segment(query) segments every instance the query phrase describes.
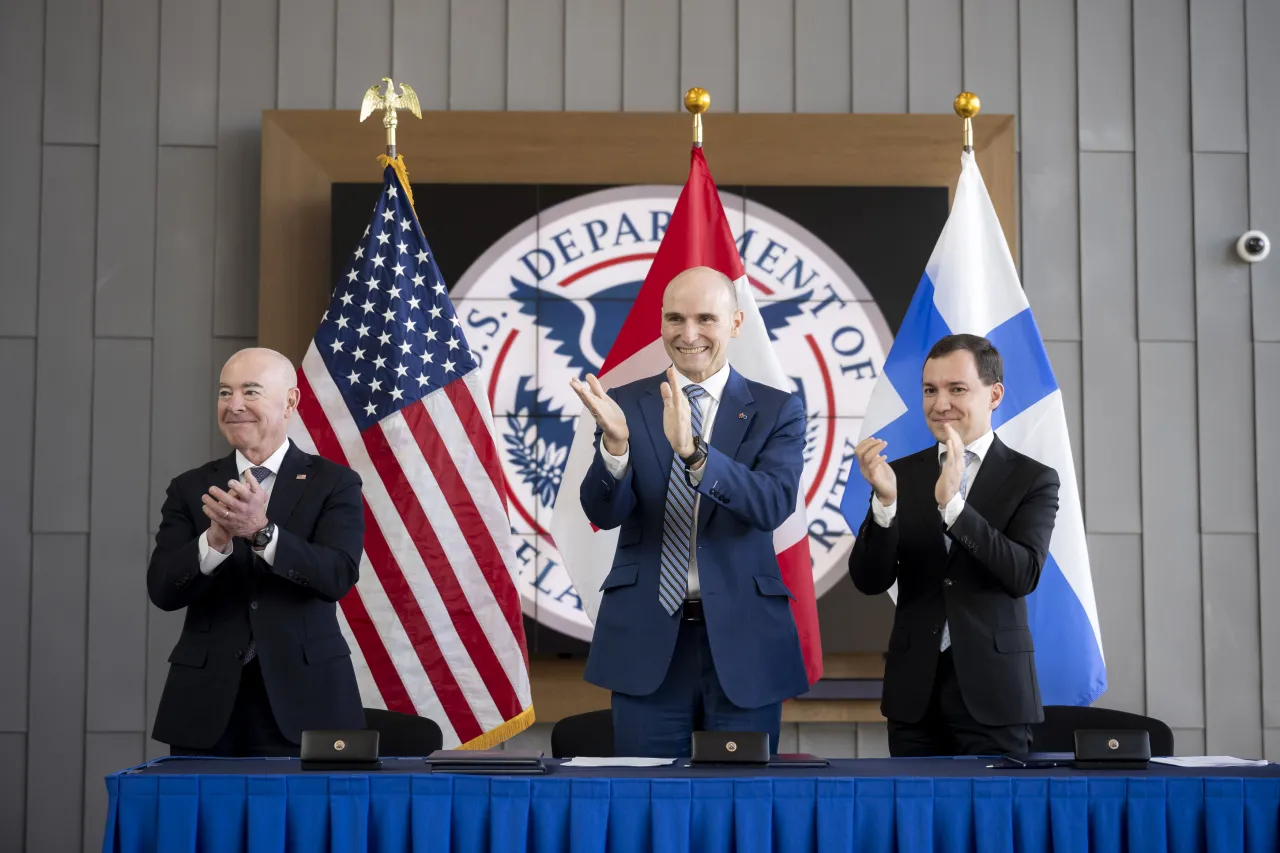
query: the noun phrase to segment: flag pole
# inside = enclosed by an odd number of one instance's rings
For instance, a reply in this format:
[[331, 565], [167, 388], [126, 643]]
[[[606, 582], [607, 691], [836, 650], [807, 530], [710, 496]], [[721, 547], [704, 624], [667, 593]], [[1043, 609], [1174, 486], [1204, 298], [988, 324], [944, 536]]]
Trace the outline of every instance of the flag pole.
[[692, 143], [694, 147], [702, 148], [702, 127], [701, 114], [709, 109], [711, 99], [708, 91], [696, 86], [687, 91], [684, 97], [685, 109], [693, 115]]
[[970, 92], [962, 92], [954, 99], [954, 112], [964, 120], [964, 145], [963, 150], [967, 153], [973, 153], [972, 118], [978, 114], [981, 108], [979, 96]]
[[[369, 88], [363, 98], [359, 120], [363, 123], [374, 111], [383, 111], [383, 124], [386, 134], [385, 154], [377, 158], [381, 166], [394, 168], [412, 208], [413, 198], [404, 161], [397, 153], [396, 130], [398, 124], [397, 109], [407, 110], [418, 119], [422, 118], [419, 101], [413, 88], [402, 82], [400, 86], [401, 91], [397, 95], [392, 78], [384, 77], [381, 82]], [[386, 86], [385, 94], [380, 91], [383, 82]]]

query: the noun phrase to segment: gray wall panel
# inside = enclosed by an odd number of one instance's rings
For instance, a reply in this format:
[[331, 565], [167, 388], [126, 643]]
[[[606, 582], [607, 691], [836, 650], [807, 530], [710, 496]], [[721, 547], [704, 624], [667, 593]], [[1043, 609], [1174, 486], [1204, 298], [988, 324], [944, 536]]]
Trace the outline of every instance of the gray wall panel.
[[856, 723], [857, 747], [857, 757], [862, 758], [885, 758], [889, 756], [887, 733], [887, 727], [885, 723]]
[[846, 0], [796, 0], [796, 112], [849, 112], [852, 108], [851, 35], [851, 4]]
[[0, 566], [0, 586], [5, 592], [0, 598], [0, 649], [6, 650], [0, 657], [0, 715], [0, 731], [24, 731], [27, 725], [28, 693], [29, 598], [31, 577], [31, 519], [33, 424], [31, 414], [34, 410], [36, 339], [0, 339], [0, 386], [5, 389], [6, 406], [17, 416], [0, 419], [0, 447], [6, 448], [5, 482], [10, 487], [0, 491], [0, 552], [6, 556]]
[[1134, 147], [1133, 112], [1132, 0], [1096, 0], [1078, 5], [1079, 142], [1081, 151], [1132, 151]]
[[[392, 65], [392, 0], [337, 0], [335, 85], [334, 102], [338, 109], [359, 109], [367, 89], [390, 74]], [[280, 67], [282, 74], [285, 66], [282, 60]]]
[[1087, 537], [1090, 564], [1106, 658], [1108, 689], [1096, 702], [1097, 706], [1141, 713], [1146, 711], [1144, 625], [1141, 615], [1144, 595], [1142, 536], [1129, 534], [1091, 534]]
[[97, 341], [95, 354], [88, 630], [87, 731], [140, 731], [145, 719], [146, 593], [140, 581], [148, 559], [149, 467], [144, 461], [149, 455], [150, 433], [139, 413], [151, 411], [152, 341], [107, 339]]
[[680, 32], [680, 0], [624, 0], [623, 17], [623, 110], [665, 112], [682, 109], [683, 92], [679, 90]]
[[[963, 0], [908, 0], [908, 110], [913, 113], [953, 113], [953, 100], [964, 86], [963, 53], [964, 28], [962, 18]], [[985, 107], [986, 92], [980, 92]]]
[[565, 0], [509, 0], [507, 34], [507, 108], [514, 110], [564, 110], [565, 69], [563, 60], [556, 61], [552, 58], [563, 58], [565, 49]]
[[230, 336], [256, 336], [257, 324], [260, 149], [261, 111], [275, 107], [277, 56], [277, 0], [222, 0], [219, 81], [217, 202], [214, 323], [215, 334]]
[[1274, 248], [1274, 241], [1280, 240], [1280, 84], [1280, 4], [1270, 0], [1246, 0], [1248, 79], [1255, 82], [1248, 90], [1250, 227], [1267, 231], [1273, 242], [1273, 248], [1269, 263], [1254, 264], [1251, 268], [1253, 295], [1253, 332], [1255, 340], [1280, 341], [1280, 262], [1280, 250]]
[[1075, 111], [1062, 105], [1076, 103], [1075, 3], [1071, 0], [1025, 3], [1020, 14], [1020, 104], [1022, 200], [1021, 205], [1022, 279], [1043, 336], [1048, 340], [1080, 340], [1080, 290], [1077, 126]]
[[738, 20], [738, 55], [752, 58], [738, 66], [739, 87], [738, 110], [745, 112], [793, 112], [795, 107], [795, 12], [793, 0], [740, 0]]
[[160, 0], [108, 0], [103, 5], [101, 86], [103, 103], [111, 105], [102, 111], [99, 148], [95, 332], [99, 336], [150, 337], [152, 326], [151, 305], [154, 283], [157, 123], [159, 72]]
[[1190, 134], [1190, 117], [1186, 102], [1190, 74], [1188, 15], [1186, 4], [1173, 4], [1160, 0], [1134, 0], [1134, 84], [1139, 340], [1193, 341], [1195, 337], [1195, 311]]
[[1264, 753], [1263, 757], [1272, 762], [1280, 762], [1280, 728], [1268, 728], [1264, 730]]
[[102, 0], [46, 0], [45, 20], [43, 140], [45, 144], [96, 144], [98, 140]]
[[[965, 0], [963, 8], [964, 58], [963, 78], [965, 90], [977, 93], [981, 100], [982, 110], [988, 114], [1017, 114], [1019, 106], [1019, 58], [1018, 43], [1019, 17], [1018, 0]], [[1015, 125], [1015, 145], [1019, 144], [1020, 120]]]
[[72, 850], [81, 846], [85, 710], [85, 667], [87, 560], [87, 535], [49, 534], [34, 537], [31, 607], [31, 673], [56, 673], [56, 677], [33, 678], [30, 687], [30, 714], [27, 743], [27, 849], [34, 851]]
[[1083, 496], [1086, 486], [1084, 482], [1084, 455], [1082, 447], [1083, 431], [1083, 391], [1081, 345], [1079, 341], [1045, 341], [1046, 351], [1063, 397], [1063, 401], [1077, 482]]
[[393, 0], [393, 80], [407, 80], [417, 93], [423, 110], [446, 110], [449, 105], [450, 63], [450, 0]]
[[1212, 581], [1203, 585], [1205, 618], [1204, 651], [1206, 674], [1206, 749], [1208, 754], [1256, 758], [1262, 754], [1262, 719], [1260, 645], [1258, 598], [1257, 538], [1252, 535], [1204, 534], [1203, 541], [1204, 575]]
[[[679, 94], [695, 86], [705, 89], [712, 95], [712, 112], [748, 111], [743, 99], [751, 96], [744, 91], [748, 81], [739, 81], [739, 41], [746, 38], [747, 9], [739, 10], [737, 0], [683, 0], [680, 4], [680, 25]], [[753, 56], [753, 64], [764, 57]], [[791, 49], [778, 47], [789, 55]]]
[[[1138, 421], [1138, 346], [1136, 338], [1136, 304], [1133, 191], [1133, 155], [1115, 153], [1095, 154], [1081, 154], [1080, 194], [1084, 380], [1085, 478], [1087, 485], [1084, 506], [1086, 528], [1093, 533], [1141, 533]], [[1087, 440], [1092, 436], [1106, 437], [1099, 441]]]
[[[278, 109], [334, 109], [335, 101], [337, 57], [343, 56], [337, 33], [337, 0], [279, 0], [279, 22], [277, 104]], [[362, 91], [353, 104], [349, 92], [342, 90], [344, 108], [358, 107]], [[364, 85], [366, 89], [388, 72], [384, 71], [370, 78]], [[351, 45], [349, 35], [346, 50], [367, 50], [369, 46]]]
[[1254, 476], [1255, 466], [1250, 291], [1249, 272], [1234, 254], [1234, 242], [1245, 227], [1247, 211], [1246, 156], [1226, 154], [1197, 154], [1195, 158], [1195, 227], [1200, 455], [1202, 496], [1201, 520], [1204, 533], [1254, 532], [1256, 528]]
[[908, 52], [906, 0], [852, 0], [852, 67], [853, 111], [859, 113], [902, 113], [908, 110]]
[[1244, 0], [1190, 0], [1191, 102], [1193, 150], [1197, 152], [1248, 152], [1246, 105]]
[[857, 758], [857, 745], [856, 730], [849, 725], [825, 723], [808, 723], [799, 725], [798, 734], [799, 751], [832, 758]]
[[38, 292], [39, 227], [42, 126], [35, 118], [42, 111], [42, 76], [45, 15], [43, 2], [0, 3], [0, 114], [9, 118], [0, 125], [0, 218], [0, 257], [8, 259], [0, 276], [0, 285], [6, 297], [5, 311], [0, 316], [0, 335], [35, 335]]
[[162, 0], [161, 23], [159, 106], [159, 144], [214, 146], [217, 142], [219, 37], [219, 0]]
[[[1280, 518], [1280, 454], [1264, 452], [1258, 455], [1257, 485], [1259, 518], [1264, 520], [1258, 531], [1259, 579], [1259, 598], [1264, 725], [1280, 728], [1280, 534], [1275, 521]], [[1280, 400], [1274, 392], [1274, 380], [1280, 373], [1280, 343], [1255, 343], [1256, 411], [1257, 434], [1268, 436], [1276, 423], [1280, 422]]]
[[140, 733], [91, 733], [86, 736], [85, 752], [83, 850], [87, 853], [102, 849], [108, 804], [105, 776], [142, 763], [144, 754], [143, 743], [144, 736]]
[[507, 49], [507, 0], [453, 0], [450, 12], [450, 84], [449, 109], [500, 110], [506, 107]]
[[0, 732], [0, 790], [5, 793], [0, 799], [0, 849], [16, 851], [22, 850], [25, 842], [26, 774], [26, 734], [19, 732]]
[[42, 240], [37, 356], [35, 474], [32, 525], [35, 532], [87, 532], [88, 526], [90, 427], [92, 375], [96, 187], [97, 183], [97, 149], [85, 147], [47, 147], [44, 155], [41, 233], [58, 235], [58, 240]]
[[1176, 755], [1185, 756], [1200, 756], [1205, 754], [1205, 733], [1203, 728], [1183, 729], [1174, 728], [1173, 732], [1175, 741], [1174, 751]]
[[1141, 453], [1143, 530], [1151, 533], [1143, 537], [1144, 607], [1148, 713], [1174, 726], [1199, 728], [1204, 726], [1203, 607], [1200, 555], [1198, 470], [1186, 461], [1196, 458], [1198, 450], [1195, 384], [1196, 356], [1194, 344], [1145, 342], [1140, 345], [1140, 373]]
[[623, 108], [623, 0], [565, 0], [565, 108], [569, 110], [592, 110], [617, 111]]
[[[173, 477], [208, 460], [215, 414], [215, 386], [218, 367], [214, 366], [211, 321], [213, 301], [212, 281], [216, 152], [210, 149], [177, 148], [160, 150], [158, 183], [160, 190], [158, 211], [156, 317], [152, 382], [150, 469], [151, 486], [146, 530], [155, 531], [168, 483]], [[190, 191], [185, 199], [180, 191]]]

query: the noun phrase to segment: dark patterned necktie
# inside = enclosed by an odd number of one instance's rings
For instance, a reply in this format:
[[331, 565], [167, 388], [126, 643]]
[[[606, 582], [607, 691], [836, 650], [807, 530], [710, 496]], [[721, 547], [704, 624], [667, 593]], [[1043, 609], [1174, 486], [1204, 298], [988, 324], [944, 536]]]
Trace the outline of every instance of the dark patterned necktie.
[[[262, 466], [255, 466], [248, 469], [260, 485], [268, 478], [273, 472], [269, 468]], [[242, 660], [242, 665], [248, 665], [256, 656], [256, 640], [251, 637], [249, 644]]]

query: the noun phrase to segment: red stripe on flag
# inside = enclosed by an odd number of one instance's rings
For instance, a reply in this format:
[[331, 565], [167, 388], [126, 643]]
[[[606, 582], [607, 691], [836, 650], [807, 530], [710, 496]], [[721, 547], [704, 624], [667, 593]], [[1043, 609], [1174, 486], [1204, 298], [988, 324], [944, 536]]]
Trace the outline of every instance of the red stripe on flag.
[[[470, 388], [464, 382], [454, 381], [445, 385], [444, 390], [451, 402], [476, 454], [486, 471], [495, 490], [502, 500], [504, 513], [507, 512], [505, 489], [505, 478], [502, 472], [498, 452], [492, 437], [492, 432], [476, 404]], [[414, 423], [410, 422], [411, 429]]]
[[[523, 619], [517, 590], [501, 553], [475, 503], [474, 498], [457, 469], [449, 450], [424, 405], [412, 405], [402, 410], [402, 414], [450, 507], [454, 518], [473, 554], [477, 564], [515, 637], [523, 641]], [[488, 430], [475, 412], [480, 424], [481, 444], [488, 443], [492, 454], [493, 448]], [[470, 392], [463, 387], [459, 392], [470, 401]], [[477, 437], [474, 433], [470, 436], [472, 447], [476, 445]], [[454, 382], [445, 386], [446, 390], [462, 383]], [[521, 653], [527, 656], [527, 650], [521, 641]]]
[[782, 579], [794, 596], [790, 606], [796, 624], [807, 676], [811, 686], [821, 678], [823, 670], [820, 631], [816, 603], [816, 595], [812, 574], [812, 567], [807, 536], [803, 536], [794, 544], [777, 555]]
[[[424, 615], [368, 504], [363, 501], [366, 526], [364, 546], [365, 553], [409, 639], [455, 732], [463, 743], [484, 733], [446, 660], [442, 656], [429, 622]], [[346, 465], [347, 461], [338, 439], [304, 373], [299, 370], [297, 379], [300, 392], [299, 413], [321, 456]], [[408, 695], [397, 670], [387, 655], [399, 691]], [[366, 659], [373, 673], [373, 661], [367, 652]]]
[[408, 714], [417, 714], [417, 710], [379, 636], [357, 588], [353, 587], [339, 603], [387, 709]]
[[[510, 719], [522, 712], [522, 707], [511, 684], [493, 650], [490, 639], [480, 624], [442, 547], [431, 523], [381, 429], [372, 428], [361, 434], [372, 462], [437, 588], [462, 643], [503, 719]], [[420, 401], [400, 411], [404, 416], [410, 408], [423, 406]], [[465, 743], [468, 739], [459, 731], [459, 736]]]

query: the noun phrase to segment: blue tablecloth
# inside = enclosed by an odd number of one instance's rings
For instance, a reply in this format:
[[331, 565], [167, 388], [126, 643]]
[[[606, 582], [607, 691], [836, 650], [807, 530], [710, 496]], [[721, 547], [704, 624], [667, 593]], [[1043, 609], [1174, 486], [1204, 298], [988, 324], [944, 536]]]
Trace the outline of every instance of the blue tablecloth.
[[421, 760], [387, 760], [383, 772], [365, 773], [301, 773], [296, 760], [180, 760], [159, 761], [106, 777], [110, 801], [103, 850], [220, 853], [224, 851], [466, 851], [567, 851], [571, 853], [645, 851], [947, 851], [1280, 851], [1280, 766], [1196, 771], [1152, 765], [1151, 770], [1086, 773], [1063, 768], [1015, 773], [987, 769], [982, 759], [835, 760], [826, 770], [687, 768], [581, 770], [552, 765], [546, 776], [484, 777], [424, 773]]

